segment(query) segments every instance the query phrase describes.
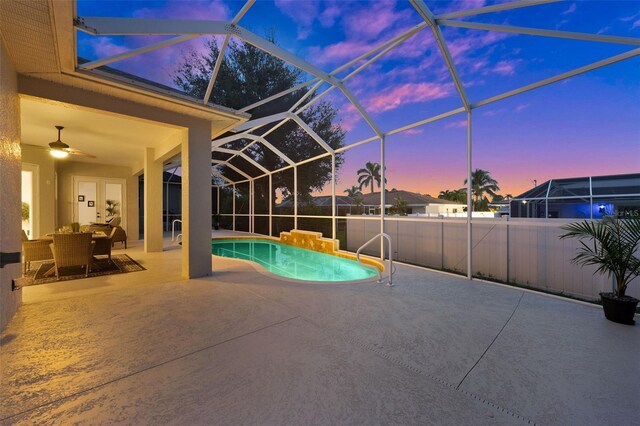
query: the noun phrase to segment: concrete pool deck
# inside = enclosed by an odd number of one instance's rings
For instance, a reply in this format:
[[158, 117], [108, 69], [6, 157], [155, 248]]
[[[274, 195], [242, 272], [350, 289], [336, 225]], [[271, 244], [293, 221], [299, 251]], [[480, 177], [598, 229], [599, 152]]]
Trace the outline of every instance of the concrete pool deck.
[[291, 283], [262, 275], [250, 263], [215, 257], [213, 277], [180, 280], [180, 248], [175, 246], [163, 253], [143, 254], [140, 243], [125, 251], [146, 267], [146, 271], [23, 288], [24, 304], [0, 337], [0, 420], [7, 424], [75, 423], [182, 424], [517, 424], [638, 424], [640, 328], [606, 322], [600, 308], [400, 265], [392, 288], [375, 284], [344, 285]]

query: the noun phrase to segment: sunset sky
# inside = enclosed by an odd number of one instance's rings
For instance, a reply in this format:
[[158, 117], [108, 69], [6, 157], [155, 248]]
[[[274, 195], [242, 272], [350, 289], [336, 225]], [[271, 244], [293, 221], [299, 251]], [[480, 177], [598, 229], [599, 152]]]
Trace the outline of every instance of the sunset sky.
[[[473, 113], [473, 168], [487, 169], [500, 184], [501, 193], [517, 195], [537, 183], [553, 178], [640, 172], [640, 58], [635, 58], [477, 109]], [[328, 72], [422, 21], [408, 1], [365, 2], [276, 0], [258, 1], [238, 24], [262, 36], [273, 28], [280, 46]], [[630, 45], [581, 41], [444, 27], [442, 30], [470, 100], [478, 101], [638, 47]], [[384, 132], [463, 106], [429, 29], [423, 30], [345, 84]], [[388, 187], [438, 195], [439, 190], [461, 188], [466, 174], [466, 120], [462, 114], [387, 138]], [[470, 17], [468, 21], [640, 38], [640, 9], [637, 1], [579, 1], [556, 3]], [[78, 1], [78, 15], [156, 18], [231, 20], [245, 2], [221, 1]], [[115, 63], [111, 66], [173, 87], [172, 74], [187, 51], [204, 49], [205, 36]], [[78, 32], [78, 56], [90, 59], [102, 58], [145, 45], [163, 37], [94, 37]], [[380, 161], [378, 141], [345, 152], [345, 162], [339, 173], [338, 193], [356, 183], [356, 171], [367, 161]], [[374, 134], [343, 95], [335, 90], [328, 98], [338, 109], [342, 127], [348, 130], [346, 144], [354, 143]], [[448, 2], [425, 0], [435, 14], [497, 3], [483, 0]]]

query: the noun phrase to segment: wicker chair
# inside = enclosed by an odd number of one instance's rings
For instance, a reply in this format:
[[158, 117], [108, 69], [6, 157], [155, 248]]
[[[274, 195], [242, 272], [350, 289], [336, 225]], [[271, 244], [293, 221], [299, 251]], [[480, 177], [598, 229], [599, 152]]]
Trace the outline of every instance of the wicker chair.
[[53, 254], [56, 277], [59, 281], [59, 268], [69, 266], [85, 266], [85, 277], [90, 272], [92, 256], [95, 244], [92, 240], [92, 233], [74, 233], [70, 234], [53, 234], [53, 242], [50, 247]]
[[102, 238], [94, 240], [95, 246], [93, 252], [93, 256], [104, 255], [108, 256], [109, 261], [111, 261], [112, 248], [114, 236], [115, 236], [118, 230], [117, 228], [112, 228], [109, 236], [108, 234], [108, 238]]
[[54, 259], [50, 248], [50, 240], [29, 240], [25, 232], [22, 231], [23, 273], [25, 273], [30, 270], [31, 262], [36, 261], [47, 260]]
[[92, 223], [87, 226], [82, 226], [81, 229], [86, 232], [90, 231], [93, 232], [103, 232], [108, 235], [111, 234], [113, 229], [117, 230], [116, 231], [112, 239], [112, 245], [117, 242], [123, 242], [125, 250], [127, 247], [127, 236], [125, 231], [120, 225], [122, 220], [120, 216], [116, 216], [108, 223]]

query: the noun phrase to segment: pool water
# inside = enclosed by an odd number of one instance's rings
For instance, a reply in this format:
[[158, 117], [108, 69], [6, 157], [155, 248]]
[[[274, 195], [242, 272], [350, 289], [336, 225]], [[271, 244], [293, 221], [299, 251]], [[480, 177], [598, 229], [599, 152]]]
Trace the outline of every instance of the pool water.
[[348, 281], [372, 278], [378, 275], [376, 268], [363, 266], [356, 261], [283, 244], [273, 241], [254, 239], [248, 239], [228, 240], [212, 240], [212, 255], [248, 260], [258, 263], [270, 272], [284, 277], [309, 281]]

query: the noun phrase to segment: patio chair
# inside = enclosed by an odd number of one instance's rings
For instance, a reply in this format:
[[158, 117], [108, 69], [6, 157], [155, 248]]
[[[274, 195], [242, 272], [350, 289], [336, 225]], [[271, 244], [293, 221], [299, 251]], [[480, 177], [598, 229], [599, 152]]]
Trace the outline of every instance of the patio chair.
[[107, 235], [111, 234], [113, 229], [117, 229], [115, 233], [112, 240], [112, 246], [117, 242], [123, 242], [125, 250], [127, 247], [127, 235], [124, 229], [120, 226], [122, 218], [120, 216], [116, 216], [107, 223], [92, 223], [88, 226], [83, 226], [82, 229], [87, 231], [96, 232], [103, 232]]
[[112, 228], [111, 233], [105, 238], [95, 239], [95, 246], [93, 252], [93, 256], [104, 255], [108, 256], [109, 263], [111, 260], [113, 239], [116, 234], [118, 230], [117, 228]]
[[47, 260], [54, 259], [49, 245], [51, 240], [29, 240], [23, 229], [22, 234], [22, 249], [23, 255], [22, 259], [23, 265], [23, 274], [30, 270], [31, 262], [36, 261]]
[[59, 280], [59, 268], [70, 266], [85, 266], [85, 278], [90, 271], [93, 251], [95, 244], [92, 240], [92, 233], [73, 233], [71, 234], [53, 234], [53, 242], [50, 247], [53, 254], [56, 279]]

